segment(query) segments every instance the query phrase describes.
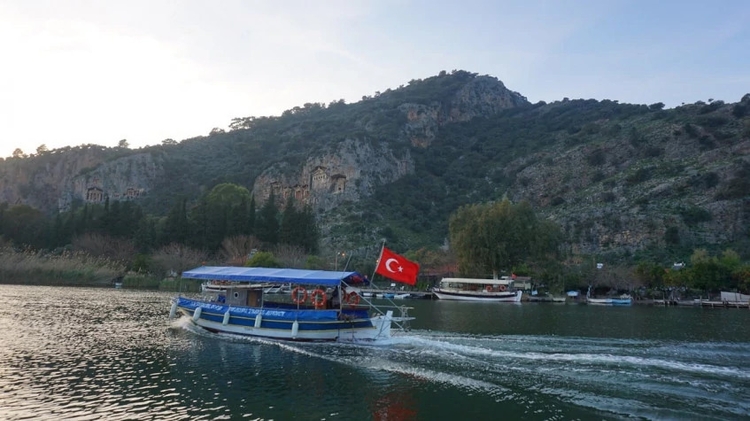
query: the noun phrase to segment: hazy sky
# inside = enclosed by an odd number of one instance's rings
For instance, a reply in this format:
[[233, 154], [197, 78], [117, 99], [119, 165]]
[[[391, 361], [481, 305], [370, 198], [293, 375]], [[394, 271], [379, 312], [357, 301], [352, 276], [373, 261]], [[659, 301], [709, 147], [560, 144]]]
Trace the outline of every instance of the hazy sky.
[[276, 115], [305, 102], [356, 101], [362, 97], [446, 70], [460, 69], [495, 76], [533, 102], [575, 98], [609, 99], [632, 103], [664, 102], [668, 107], [713, 98], [735, 103], [750, 90], [750, 1], [660, 0], [634, 1], [601, 0], [507, 1], [310, 0], [306, 1], [174, 0], [0, 0], [0, 156], [9, 156], [16, 147], [32, 154], [42, 143], [50, 149], [86, 143], [114, 146], [125, 138], [132, 148], [207, 134], [213, 127], [226, 128], [233, 117]]

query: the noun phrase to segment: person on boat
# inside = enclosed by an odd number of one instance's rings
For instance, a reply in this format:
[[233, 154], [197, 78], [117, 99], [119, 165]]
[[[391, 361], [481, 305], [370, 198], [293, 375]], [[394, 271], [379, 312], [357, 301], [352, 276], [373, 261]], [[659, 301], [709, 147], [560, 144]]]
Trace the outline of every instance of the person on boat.
[[331, 298], [329, 301], [329, 308], [331, 309], [335, 309], [340, 307], [340, 299], [339, 292], [340, 286], [339, 288], [338, 286], [333, 289], [332, 293]]

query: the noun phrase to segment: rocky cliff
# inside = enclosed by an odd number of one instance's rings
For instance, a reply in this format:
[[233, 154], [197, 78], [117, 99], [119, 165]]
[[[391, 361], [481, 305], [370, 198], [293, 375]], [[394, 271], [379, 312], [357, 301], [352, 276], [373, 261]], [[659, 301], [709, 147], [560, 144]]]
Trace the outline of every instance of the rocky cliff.
[[[447, 97], [428, 101], [424, 104], [407, 102], [395, 106], [405, 121], [392, 136], [378, 138], [377, 129], [370, 124], [357, 120], [365, 129], [365, 133], [358, 137], [348, 137], [330, 146], [330, 150], [320, 154], [310, 154], [299, 167], [291, 167], [286, 161], [270, 166], [254, 181], [253, 186], [257, 199], [262, 202], [273, 192], [276, 198], [287, 198], [290, 194], [299, 202], [312, 205], [317, 211], [327, 211], [344, 201], [355, 201], [371, 196], [376, 187], [390, 183], [415, 172], [415, 164], [409, 149], [393, 149], [404, 140], [414, 147], [427, 148], [443, 126], [470, 121], [474, 118], [494, 116], [504, 110], [529, 105], [525, 97], [507, 89], [501, 81], [488, 76], [477, 76], [470, 79]], [[391, 100], [387, 91], [380, 96], [385, 100]]]
[[[593, 253], [609, 250], [632, 252], [651, 246], [662, 247], [671, 241], [687, 244], [726, 244], [747, 239], [750, 221], [750, 140], [747, 135], [733, 136], [695, 126], [690, 134], [685, 125], [668, 119], [654, 119], [654, 113], [630, 119], [631, 125], [641, 130], [614, 129], [612, 122], [602, 121], [594, 131], [607, 130], [607, 136], [599, 136], [595, 133], [579, 134], [582, 144], [571, 146], [564, 141], [515, 161], [505, 168], [507, 175], [514, 174], [518, 181], [509, 192], [512, 200], [527, 200], [562, 226], [571, 242], [571, 251], [575, 253]], [[713, 116], [731, 121], [732, 107], [721, 107]]]
[[48, 152], [43, 155], [24, 159], [13, 158], [7, 160], [0, 165], [0, 202], [15, 204], [26, 204], [49, 213], [69, 211], [75, 203], [103, 203], [107, 197], [112, 200], [133, 200], [145, 196], [151, 189], [155, 179], [163, 174], [163, 169], [150, 153], [133, 153], [129, 151], [115, 151], [93, 145]]

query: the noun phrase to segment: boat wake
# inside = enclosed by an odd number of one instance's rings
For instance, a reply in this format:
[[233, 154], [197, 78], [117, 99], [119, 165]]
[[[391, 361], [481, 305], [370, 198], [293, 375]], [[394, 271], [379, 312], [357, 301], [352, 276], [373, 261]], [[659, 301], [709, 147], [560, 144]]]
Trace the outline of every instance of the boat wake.
[[481, 393], [497, 401], [512, 401], [523, 406], [551, 399], [561, 404], [587, 408], [614, 416], [653, 418], [733, 419], [750, 415], [750, 345], [734, 343], [707, 344], [614, 339], [536, 336], [482, 336], [413, 331], [407, 335], [394, 337], [388, 347], [341, 344], [283, 344], [284, 349], [353, 366], [365, 370], [393, 373], [461, 390], [469, 394]]
[[[743, 343], [696, 343], [622, 339], [543, 336], [501, 336], [457, 334], [429, 331], [412, 331], [381, 342], [351, 343], [303, 343], [221, 334], [227, 340], [276, 347], [281, 351], [346, 365], [371, 377], [396, 376], [421, 384], [430, 383], [441, 389], [457, 390], [465, 395], [482, 396], [492, 401], [537, 408], [551, 416], [561, 407], [585, 409], [606, 417], [637, 417], [647, 419], [737, 419], [750, 415], [750, 345]], [[179, 326], [204, 335], [215, 335], [186, 322]]]

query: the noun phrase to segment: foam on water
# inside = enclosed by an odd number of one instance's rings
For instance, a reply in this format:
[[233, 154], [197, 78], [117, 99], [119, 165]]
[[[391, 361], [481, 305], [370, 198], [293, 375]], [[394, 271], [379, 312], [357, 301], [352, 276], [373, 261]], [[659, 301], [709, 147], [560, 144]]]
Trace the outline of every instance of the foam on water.
[[[378, 354], [378, 358], [364, 363], [361, 358], [327, 357], [331, 345], [319, 346], [306, 355], [348, 364], [363, 370], [379, 370], [419, 377], [431, 382], [451, 385], [465, 390], [469, 393], [484, 393], [490, 396], [504, 396], [520, 387], [529, 393], [549, 396], [578, 405], [614, 414], [649, 418], [655, 414], [666, 417], [697, 417], [707, 419], [722, 419], [750, 413], [750, 405], [741, 402], [749, 401], [750, 373], [747, 368], [748, 360], [733, 360], [735, 364], [723, 365], [690, 361], [698, 354], [706, 361], [728, 354], [746, 356], [750, 351], [745, 344], [716, 343], [709, 347], [694, 343], [679, 343], [667, 345], [658, 341], [549, 337], [517, 337], [455, 334], [419, 331], [393, 339], [390, 347]], [[659, 400], [673, 401], [675, 406], [686, 408], [669, 412], [659, 409]], [[301, 347], [295, 344], [287, 348], [298, 353]]]

